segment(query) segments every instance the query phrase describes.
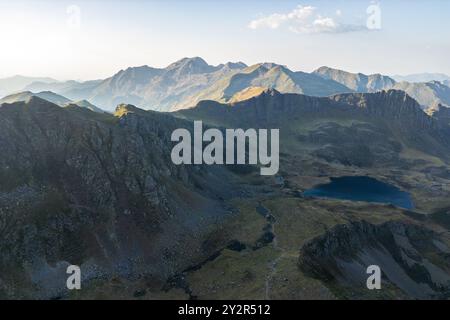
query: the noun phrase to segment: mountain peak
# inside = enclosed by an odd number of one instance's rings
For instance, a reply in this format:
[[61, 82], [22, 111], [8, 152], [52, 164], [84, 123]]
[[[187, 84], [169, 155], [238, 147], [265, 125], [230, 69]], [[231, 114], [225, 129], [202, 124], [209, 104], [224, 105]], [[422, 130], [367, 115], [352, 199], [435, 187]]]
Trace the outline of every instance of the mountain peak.
[[142, 65], [144, 66], [130, 67], [124, 70], [121, 70], [110, 79], [115, 79], [123, 81], [123, 80], [127, 81], [132, 79], [138, 83], [147, 83], [150, 79], [156, 75], [160, 74], [161, 69], [153, 68], [146, 65]]
[[119, 118], [126, 115], [130, 113], [139, 113], [146, 112], [146, 111], [136, 107], [136, 106], [129, 104], [120, 104], [116, 107], [115, 111], [114, 116], [119, 117]]
[[16, 101], [8, 102], [0, 105], [2, 107], [6, 105], [12, 105], [20, 107], [25, 107], [29, 109], [29, 110], [40, 111], [47, 111], [60, 109], [60, 106], [57, 105], [52, 102], [35, 95], [31, 95], [25, 99]]
[[431, 82], [417, 83], [401, 82], [396, 84], [394, 88], [399, 90], [403, 90], [419, 102], [421, 106], [425, 109], [431, 108], [435, 108], [439, 104], [450, 106], [450, 88], [438, 81], [429, 81]]
[[331, 67], [327, 66], [322, 66], [317, 69], [313, 71], [313, 73], [320, 74], [339, 73], [355, 75], [364, 75], [361, 73], [352, 73], [344, 70]]
[[314, 71], [312, 72], [316, 73], [320, 73], [333, 70], [337, 70], [327, 66], [322, 66], [318, 68]]
[[24, 102], [27, 104], [32, 105], [42, 104], [45, 103], [51, 103], [51, 102], [40, 97], [32, 94], [31, 96], [27, 98]]
[[353, 73], [342, 70], [332, 68], [325, 66], [323, 66], [312, 72], [315, 74], [325, 79], [332, 80], [341, 84], [354, 91], [359, 92], [376, 92], [378, 91], [392, 88], [395, 84], [395, 80], [387, 76], [379, 74], [372, 74], [368, 75], [361, 73]]
[[197, 56], [195, 57], [185, 57], [173, 63], [174, 64], [181, 63], [179, 64], [186, 63], [198, 63], [206, 65], [208, 65], [206, 61], [202, 58]]
[[169, 71], [176, 71], [179, 75], [190, 74], [205, 73], [213, 71], [215, 68], [211, 66], [203, 59], [199, 57], [195, 57], [191, 58], [184, 58], [180, 60], [173, 63], [165, 69]]
[[218, 65], [217, 69], [218, 68], [226, 68], [231, 70], [236, 69], [243, 69], [249, 66], [246, 65], [246, 64], [240, 61], [236, 62], [226, 62], [228, 63]]
[[147, 65], [143, 65], [141, 66], [129, 67], [125, 70], [121, 70], [122, 72], [127, 71], [146, 71], [155, 70], [156, 68], [151, 67]]
[[274, 70], [279, 69], [279, 71], [287, 71], [288, 69], [284, 66], [275, 63], [265, 62], [263, 63], [258, 63], [247, 67], [242, 71], [245, 73], [249, 74], [255, 72], [262, 74], [266, 73], [270, 70]]
[[365, 74], [361, 73], [353, 73], [343, 70], [326, 66], [323, 66], [313, 71], [313, 73], [324, 76], [329, 76], [339, 74], [339, 75], [358, 76], [366, 76]]
[[265, 89], [262, 93], [262, 95], [274, 96], [278, 96], [282, 94], [281, 93], [275, 89], [273, 88], [269, 88]]
[[258, 67], [263, 68], [269, 69], [269, 70], [273, 68], [280, 67], [284, 67], [280, 65], [272, 62], [263, 62], [265, 63], [261, 63], [257, 64]]
[[83, 99], [78, 101], [68, 103], [65, 107], [77, 107], [86, 109], [90, 110], [94, 112], [100, 113], [104, 113], [104, 111], [91, 103], [87, 100]]

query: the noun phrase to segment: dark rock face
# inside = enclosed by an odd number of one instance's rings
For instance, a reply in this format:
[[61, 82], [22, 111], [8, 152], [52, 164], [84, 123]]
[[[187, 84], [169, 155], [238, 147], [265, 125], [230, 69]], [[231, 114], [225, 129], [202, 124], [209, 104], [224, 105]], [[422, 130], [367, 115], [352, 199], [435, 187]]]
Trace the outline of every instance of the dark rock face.
[[85, 279], [107, 277], [112, 274], [135, 277], [145, 273], [164, 279], [174, 273], [187, 267], [194, 260], [210, 254], [200, 249], [202, 238], [207, 236], [208, 226], [230, 213], [223, 202], [236, 187], [226, 187], [232, 173], [220, 168], [173, 166], [170, 156], [171, 148], [170, 135], [173, 129], [185, 126], [189, 128], [189, 124], [164, 114], [147, 113], [131, 106], [120, 106], [120, 117], [95, 114], [87, 110], [64, 109], [38, 98], [32, 98], [29, 102], [4, 105], [0, 109], [0, 228], [0, 252], [0, 295], [8, 297], [58, 295], [65, 286], [65, 267], [69, 264], [81, 265]]
[[432, 114], [433, 118], [437, 119], [440, 122], [445, 125], [450, 125], [450, 108], [445, 106], [439, 105], [437, 109]]
[[398, 161], [398, 155], [401, 150], [401, 144], [393, 139], [385, 132], [380, 131], [376, 126], [369, 124], [353, 124], [350, 126], [341, 126], [335, 123], [331, 122], [325, 124], [310, 132], [308, 136], [300, 138], [306, 141], [312, 143], [320, 144], [324, 146], [313, 153], [318, 157], [324, 159], [329, 162], [337, 162], [349, 166], [370, 167], [378, 163], [390, 163]]
[[338, 286], [347, 291], [350, 296], [352, 292], [365, 291], [367, 276], [366, 271], [367, 267], [374, 264], [382, 269], [384, 286], [392, 285], [398, 288], [411, 297], [418, 298], [448, 298], [450, 294], [450, 249], [442, 242], [436, 233], [418, 225], [406, 222], [394, 221], [376, 225], [362, 221], [338, 226], [328, 231], [324, 235], [310, 241], [302, 247], [299, 260], [299, 267], [307, 274]]
[[[313, 154], [330, 162], [336, 162], [346, 165], [354, 165], [363, 167], [399, 163], [399, 154], [404, 147], [416, 149], [439, 157], [448, 158], [450, 147], [450, 143], [447, 137], [450, 136], [450, 126], [424, 113], [419, 104], [403, 92], [393, 90], [374, 93], [360, 94], [356, 93], [342, 94], [326, 98], [311, 97], [297, 94], [281, 94], [274, 90], [268, 90], [257, 97], [230, 105], [226, 105], [211, 101], [203, 101], [194, 109], [180, 111], [178, 114], [189, 119], [202, 119], [207, 122], [234, 127], [279, 128], [281, 137], [286, 142], [295, 137], [301, 142], [314, 147]], [[310, 127], [310, 123], [322, 123], [301, 134], [297, 134], [299, 126]]]
[[425, 113], [422, 110], [419, 104], [412, 98], [402, 91], [394, 90], [390, 90], [371, 94], [349, 94], [337, 95], [331, 98], [332, 99], [338, 102], [344, 103], [361, 108], [366, 112], [374, 116], [383, 117], [387, 117], [392, 122], [401, 121], [405, 124], [398, 129], [408, 129], [410, 128], [404, 126], [413, 125], [422, 128], [429, 128], [436, 125], [435, 121]]

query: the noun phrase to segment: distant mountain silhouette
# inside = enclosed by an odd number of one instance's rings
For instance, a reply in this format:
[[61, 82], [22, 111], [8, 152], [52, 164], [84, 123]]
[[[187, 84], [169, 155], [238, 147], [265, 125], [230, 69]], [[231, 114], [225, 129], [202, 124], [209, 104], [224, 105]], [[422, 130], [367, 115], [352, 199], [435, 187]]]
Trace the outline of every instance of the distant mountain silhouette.
[[54, 93], [50, 91], [46, 91], [35, 93], [29, 91], [25, 91], [10, 95], [0, 99], [0, 106], [3, 104], [10, 104], [18, 102], [26, 102], [35, 97], [45, 100], [61, 107], [76, 106], [81, 108], [85, 108], [98, 113], [103, 113], [104, 111], [92, 104], [87, 100], [73, 101], [61, 95]]
[[401, 82], [396, 84], [393, 88], [399, 90], [403, 90], [418, 101], [420, 105], [422, 105], [424, 109], [433, 109], [440, 105], [450, 106], [450, 87], [447, 86], [437, 81], [430, 81], [432, 82], [420, 83], [415, 83]]
[[201, 91], [206, 89], [214, 83], [227, 76], [235, 73], [246, 66], [242, 63], [229, 63], [216, 66], [209, 65], [202, 59], [197, 57], [195, 58], [184, 58], [162, 69], [145, 66], [126, 69], [103, 81], [94, 88], [91, 91], [85, 98], [97, 105], [100, 105], [111, 110], [119, 103], [128, 103], [135, 104], [147, 109], [164, 111], [168, 111], [174, 108], [179, 104], [183, 104], [190, 99], [189, 97]]
[[446, 81], [450, 81], [450, 77], [448, 75], [440, 73], [418, 73], [416, 74], [406, 75], [404, 76], [400, 75], [396, 75], [391, 78], [394, 78], [396, 81], [401, 82], [422, 82], [439, 81], [441, 82]]
[[71, 100], [65, 97], [49, 91], [45, 91], [37, 93], [35, 93], [28, 91], [24, 91], [26, 92], [21, 92], [7, 96], [1, 99], [0, 100], [0, 104], [9, 103], [9, 104], [21, 101], [26, 101], [33, 97], [38, 97], [42, 99], [46, 100], [62, 107], [71, 102]]
[[[24, 88], [34, 82], [38, 81], [43, 83], [47, 83], [56, 82], [56, 80], [51, 78], [45, 77], [30, 77], [17, 75], [11, 77], [0, 79], [0, 98], [6, 95], [14, 93], [18, 91], [24, 91]], [[39, 91], [44, 91], [43, 89]]]
[[90, 81], [81, 83], [73, 81], [49, 84], [35, 83], [28, 87], [31, 91], [46, 89], [64, 95], [73, 100], [86, 99], [97, 105], [112, 111], [117, 104], [124, 103], [134, 104], [146, 109], [165, 111], [177, 110], [195, 106], [200, 100], [211, 99], [224, 102], [231, 101], [236, 94], [251, 87], [273, 88], [285, 93], [300, 93], [317, 96], [325, 96], [345, 92], [353, 92], [349, 88], [335, 81], [326, 79], [317, 75], [303, 72], [294, 72], [283, 66], [272, 63], [261, 63], [249, 67], [241, 62], [221, 64], [216, 66], [209, 65], [206, 61], [198, 57], [182, 59], [164, 68], [154, 68], [147, 66], [133, 67], [122, 70], [111, 77], [101, 81]]
[[355, 74], [340, 70], [327, 67], [322, 67], [313, 72], [326, 79], [330, 79], [340, 83], [351, 89], [356, 92], [369, 93], [392, 88], [395, 84], [395, 80], [389, 77], [378, 74], [367, 75], [360, 73]]
[[51, 91], [64, 96], [72, 100], [81, 100], [86, 98], [94, 88], [102, 82], [102, 80], [94, 80], [82, 82], [71, 80], [67, 81], [61, 82], [34, 82], [25, 87], [23, 91], [39, 92], [46, 91]]
[[268, 89], [274, 89], [282, 93], [295, 93], [321, 97], [353, 92], [370, 93], [392, 89], [402, 90], [418, 101], [424, 110], [430, 110], [431, 115], [438, 105], [450, 106], [450, 82], [444, 74], [420, 74], [410, 76], [412, 80], [440, 79], [442, 83], [436, 81], [426, 82], [396, 82], [393, 78], [379, 74], [366, 75], [361, 73], [352, 73], [324, 66], [311, 73], [290, 71], [287, 67], [274, 63], [260, 63], [250, 66], [240, 62], [230, 62], [213, 66], [200, 57], [184, 58], [171, 64], [164, 68], [155, 68], [147, 66], [131, 67], [120, 71], [106, 79], [81, 82], [72, 80], [63, 82], [52, 81], [48, 78], [28, 83], [24, 91], [39, 92], [50, 91], [68, 98], [72, 101], [86, 100], [105, 110], [113, 111], [116, 105], [123, 103], [136, 105], [146, 110], [167, 111], [174, 111], [193, 107], [202, 100], [212, 100], [225, 103], [249, 99]]

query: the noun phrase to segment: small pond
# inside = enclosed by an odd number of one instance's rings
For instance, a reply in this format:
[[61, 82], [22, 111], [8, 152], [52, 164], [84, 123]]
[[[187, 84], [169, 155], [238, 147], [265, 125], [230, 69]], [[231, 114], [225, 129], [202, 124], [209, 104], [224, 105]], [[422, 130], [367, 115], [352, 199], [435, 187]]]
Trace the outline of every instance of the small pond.
[[410, 194], [401, 190], [394, 186], [380, 181], [370, 177], [362, 176], [343, 176], [345, 177], [332, 178], [330, 183], [317, 186], [304, 192], [304, 196], [323, 198], [330, 198], [356, 201], [360, 201], [391, 204], [406, 209], [413, 209], [414, 207]]

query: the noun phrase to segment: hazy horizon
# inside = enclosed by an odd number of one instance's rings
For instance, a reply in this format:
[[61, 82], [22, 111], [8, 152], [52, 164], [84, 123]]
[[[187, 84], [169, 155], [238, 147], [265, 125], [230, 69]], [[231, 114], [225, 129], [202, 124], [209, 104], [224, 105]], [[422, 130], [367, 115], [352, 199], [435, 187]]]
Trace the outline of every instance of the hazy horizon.
[[[244, 61], [234, 61], [228, 60], [217, 64], [213, 64], [209, 63], [207, 59], [202, 57], [196, 56], [194, 57], [183, 57], [165, 65], [156, 66], [151, 64], [137, 65], [131, 65], [121, 69], [117, 70], [111, 74], [105, 77], [89, 78], [84, 79], [76, 78], [58, 78], [49, 76], [45, 74], [41, 75], [27, 74], [13, 74], [1, 77], [0, 79], [19, 77], [40, 78], [50, 78], [59, 82], [70, 81], [70, 80], [82, 82], [99, 80], [103, 80], [110, 77], [119, 72], [128, 68], [133, 68], [146, 66], [150, 67], [159, 68], [166, 68], [171, 64], [178, 61], [186, 58], [190, 59], [195, 58], [201, 58], [206, 61], [209, 65], [218, 66], [216, 65], [224, 64], [230, 62], [236, 63], [238, 62], [242, 62], [249, 66], [261, 63], [275, 63], [281, 65], [283, 65], [274, 61], [262, 61], [252, 64], [247, 63]], [[426, 72], [420, 72], [400, 74], [386, 74], [379, 72], [375, 72], [372, 74], [380, 74], [385, 75], [391, 77], [403, 77], [419, 75], [435, 75], [439, 74], [444, 75], [450, 77], [448, 74], [441, 72]], [[362, 71], [344, 69], [337, 66], [333, 66], [326, 64], [324, 64], [310, 70], [299, 70], [291, 68], [287, 65], [284, 66], [288, 67], [291, 71], [299, 71], [306, 72], [310, 73], [322, 67], [327, 67], [353, 73], [359, 73]]]
[[[0, 37], [6, 48], [0, 52], [0, 79], [16, 75], [35, 77], [49, 77], [59, 80], [90, 80], [107, 78], [122, 69], [145, 65], [162, 68], [184, 57], [201, 57], [211, 65], [240, 61], [250, 65], [262, 62], [273, 62], [286, 66], [292, 70], [310, 72], [322, 66], [369, 74], [404, 75], [419, 73], [439, 73], [450, 74], [447, 53], [450, 49], [450, 39], [444, 35], [450, 26], [450, 3], [442, 0], [415, 2], [398, 0], [374, 2], [368, 1], [265, 1], [259, 3], [255, 1], [216, 3], [201, 1], [128, 1], [124, 3], [110, 0], [96, 1], [19, 1], [12, 3], [0, 0]], [[373, 12], [373, 6], [378, 6], [380, 13]], [[366, 24], [372, 19], [372, 29]]]

